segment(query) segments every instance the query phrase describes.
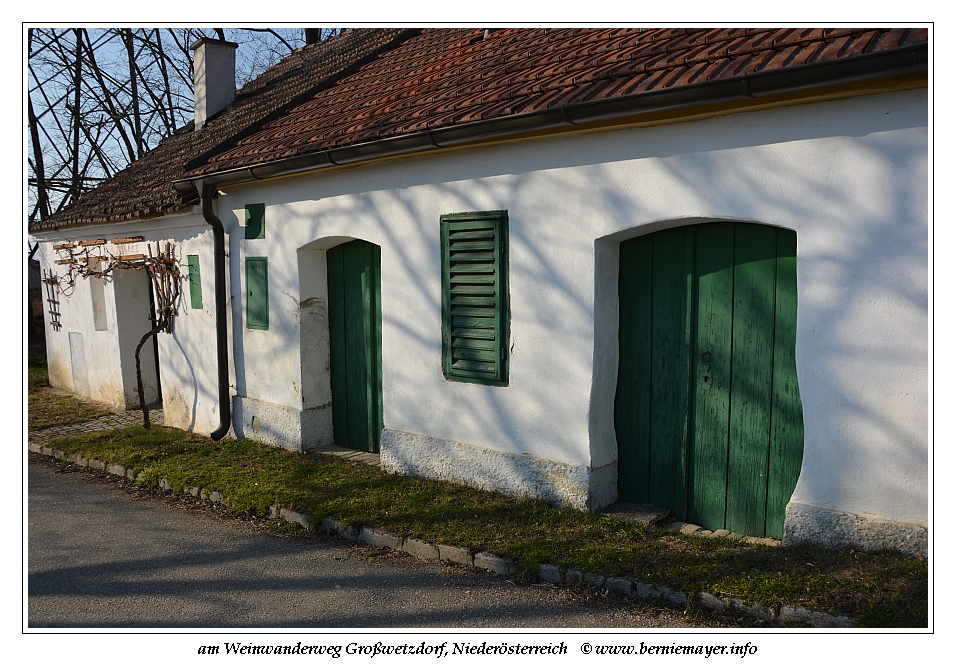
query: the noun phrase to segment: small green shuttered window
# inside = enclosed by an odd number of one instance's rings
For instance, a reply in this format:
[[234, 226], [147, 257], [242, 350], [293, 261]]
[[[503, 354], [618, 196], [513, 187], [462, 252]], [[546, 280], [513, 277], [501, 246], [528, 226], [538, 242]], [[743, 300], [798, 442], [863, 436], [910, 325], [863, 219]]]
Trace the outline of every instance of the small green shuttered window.
[[187, 255], [188, 264], [189, 286], [191, 306], [192, 309], [202, 309], [202, 298], [201, 279], [199, 255]]
[[267, 257], [246, 257], [246, 282], [247, 328], [265, 330], [269, 328], [268, 272]]
[[506, 210], [445, 215], [441, 217], [443, 373], [447, 380], [502, 386], [508, 385], [509, 296], [507, 276], [508, 272], [508, 220]]

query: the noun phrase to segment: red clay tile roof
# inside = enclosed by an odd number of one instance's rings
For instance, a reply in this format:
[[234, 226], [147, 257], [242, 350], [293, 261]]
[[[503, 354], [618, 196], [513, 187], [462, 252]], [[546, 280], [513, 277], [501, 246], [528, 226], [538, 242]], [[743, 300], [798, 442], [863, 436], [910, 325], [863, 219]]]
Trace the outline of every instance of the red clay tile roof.
[[194, 165], [192, 176], [269, 162], [324, 150], [471, 122], [660, 89], [848, 57], [928, 41], [926, 29], [745, 29], [504, 29], [493, 32], [485, 41], [482, 30], [454, 29], [425, 30], [338, 83], [263, 126], [261, 130], [212, 156], [205, 165]]
[[196, 195], [182, 195], [173, 188], [172, 181], [184, 177], [187, 164], [248, 127], [264, 120], [303, 95], [307, 95], [378, 51], [416, 32], [402, 29], [364, 29], [347, 31], [336, 37], [299, 49], [238, 91], [234, 102], [198, 132], [194, 132], [192, 122], [163, 141], [143, 157], [81, 197], [72, 206], [31, 227], [31, 232], [77, 225], [106, 223], [170, 214], [186, 209], [197, 202]]
[[[319, 151], [491, 119], [706, 82], [883, 52], [929, 41], [927, 29], [799, 29], [726, 28], [720, 29], [501, 29], [483, 40], [483, 29], [432, 29], [420, 31], [372, 30], [349, 31], [338, 38], [294, 54], [242, 89], [234, 104], [200, 131], [171, 137], [143, 159], [81, 199], [74, 207], [50, 220], [48, 227], [110, 221], [179, 210], [191, 201], [172, 190], [171, 181], [315, 153]], [[381, 54], [336, 82], [332, 77], [377, 49]], [[318, 86], [325, 79], [332, 85]]]

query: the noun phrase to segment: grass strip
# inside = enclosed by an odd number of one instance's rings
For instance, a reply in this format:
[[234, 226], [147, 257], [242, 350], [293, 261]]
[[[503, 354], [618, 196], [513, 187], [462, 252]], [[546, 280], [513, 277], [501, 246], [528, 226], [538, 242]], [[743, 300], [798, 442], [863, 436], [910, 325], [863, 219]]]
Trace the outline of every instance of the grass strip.
[[133, 469], [143, 475], [140, 484], [154, 486], [167, 477], [175, 488], [198, 487], [218, 491], [228, 498], [232, 512], [265, 515], [273, 503], [319, 518], [332, 517], [351, 525], [381, 528], [405, 537], [485, 551], [513, 559], [528, 573], [544, 563], [612, 576], [624, 576], [690, 593], [703, 591], [769, 606], [796, 604], [816, 611], [855, 617], [863, 627], [928, 627], [928, 570], [926, 560], [892, 552], [826, 551], [811, 547], [770, 547], [721, 538], [698, 538], [646, 527], [606, 516], [555, 507], [534, 499], [516, 499], [455, 484], [385, 474], [376, 468], [326, 455], [291, 452], [247, 440], [214, 442], [207, 437], [170, 428], [131, 427], [64, 438], [46, 443], [70, 454], [76, 453]]

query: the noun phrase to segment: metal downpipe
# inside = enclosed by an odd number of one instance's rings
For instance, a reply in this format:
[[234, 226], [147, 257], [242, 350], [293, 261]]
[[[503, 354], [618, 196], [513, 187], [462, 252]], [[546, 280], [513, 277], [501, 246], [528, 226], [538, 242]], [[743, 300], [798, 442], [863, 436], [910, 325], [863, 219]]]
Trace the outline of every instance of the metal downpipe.
[[222, 439], [231, 427], [231, 399], [229, 391], [228, 346], [226, 308], [225, 245], [223, 225], [213, 210], [212, 203], [215, 190], [211, 185], [203, 184], [201, 192], [201, 209], [204, 220], [213, 228], [214, 238], [214, 259], [216, 322], [220, 418], [220, 426], [209, 436], [215, 441]]

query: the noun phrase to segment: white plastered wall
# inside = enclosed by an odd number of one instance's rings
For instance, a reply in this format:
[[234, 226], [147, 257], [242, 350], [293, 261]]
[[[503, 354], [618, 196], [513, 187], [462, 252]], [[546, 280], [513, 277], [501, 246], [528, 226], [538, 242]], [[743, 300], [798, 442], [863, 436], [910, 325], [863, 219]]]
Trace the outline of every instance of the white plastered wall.
[[[96, 326], [93, 293], [89, 279], [76, 277], [71, 288], [67, 280], [68, 271], [65, 265], [57, 265], [56, 261], [69, 256], [53, 250], [54, 243], [46, 241], [39, 235], [40, 246], [38, 257], [44, 278], [52, 271], [63, 279], [60, 284], [62, 291], [56, 291], [52, 298], [59, 302], [55, 305], [46, 300], [50, 298], [47, 285], [42, 285], [49, 378], [51, 386], [68, 390], [80, 396], [105, 403], [119, 410], [124, 409], [126, 404], [119, 355], [114, 299], [111, 281], [98, 280], [102, 288], [103, 306], [106, 316], [106, 328]], [[57, 330], [52, 326], [50, 310], [54, 307], [59, 311], [61, 327]]]
[[[41, 242], [41, 264], [44, 270], [54, 269], [60, 277], [66, 274], [65, 266], [54, 263], [65, 255], [52, 249], [55, 244], [105, 238], [108, 244], [92, 248], [92, 254], [135, 254], [148, 252], [147, 243], [155, 254], [157, 241], [165, 251], [167, 241], [175, 246], [182, 276], [181, 293], [172, 334], [160, 333], [157, 338], [165, 420], [168, 425], [208, 433], [218, 426], [218, 389], [216, 364], [213, 255], [211, 229], [197, 213], [107, 226], [89, 226], [36, 235]], [[144, 272], [123, 271], [102, 281], [104, 286], [106, 330], [97, 330], [90, 279], [76, 277], [74, 290], [60, 299], [62, 330], [53, 332], [48, 313], [46, 320], [48, 362], [51, 385], [74, 391], [69, 332], [80, 333], [84, 347], [91, 398], [108, 403], [118, 410], [140, 407], [136, 387], [134, 353], [142, 335], [152, 328], [141, 314], [148, 309], [148, 285]], [[200, 255], [204, 308], [195, 311], [190, 307], [187, 258], [191, 254]], [[147, 342], [141, 354], [147, 403], [152, 404], [158, 395], [152, 342]], [[144, 242], [114, 246], [109, 239], [142, 235]]]
[[[126, 408], [140, 407], [135, 355], [144, 335], [151, 330], [153, 324], [150, 320], [150, 278], [144, 270], [131, 270], [114, 271], [109, 278], [113, 288], [114, 310], [118, 337], [120, 368], [124, 392]], [[140, 372], [143, 384], [143, 398], [147, 406], [155, 405], [159, 398], [159, 392], [156, 359], [156, 347], [151, 339], [145, 342], [140, 351]]]
[[[365, 239], [382, 247], [383, 368], [385, 429], [594, 469], [614, 464], [613, 396], [616, 379], [616, 248], [622, 238], [670, 226], [719, 219], [759, 222], [796, 230], [798, 237], [798, 371], [804, 408], [805, 456], [794, 502], [926, 524], [927, 513], [927, 107], [925, 90], [735, 115], [697, 122], [548, 139], [392, 161], [230, 189], [220, 200], [221, 218], [235, 231], [246, 204], [266, 203], [266, 239], [231, 241], [233, 270], [244, 255], [270, 256], [270, 331], [243, 331], [236, 385], [242, 395], [289, 406], [302, 405], [297, 311], [300, 295], [296, 250], [322, 239]], [[441, 375], [439, 217], [444, 213], [507, 209], [510, 222], [511, 375], [505, 388], [448, 382]]]
[[[217, 429], [220, 423], [215, 297], [214, 245], [212, 229], [198, 212], [171, 218], [168, 224], [151, 232], [156, 236], [175, 245], [182, 278], [181, 297], [172, 335], [159, 334], [160, 369], [163, 392], [164, 419], [167, 425], [208, 434]], [[202, 308], [193, 309], [191, 304], [188, 259], [189, 254], [199, 257]], [[230, 378], [232, 378], [232, 362], [230, 358]], [[227, 263], [227, 283], [230, 269]], [[228, 321], [227, 332], [231, 334]]]
[[[927, 413], [927, 91], [920, 90], [721, 117], [705, 121], [545, 139], [403, 159], [227, 189], [216, 205], [228, 233], [233, 383], [238, 396], [276, 407], [277, 418], [323, 404], [325, 388], [312, 374], [327, 372], [327, 341], [316, 338], [317, 353], [303, 361], [313, 336], [298, 321], [303, 300], [322, 311], [324, 298], [317, 252], [355, 237], [382, 247], [384, 423], [387, 431], [472, 447], [474, 451], [543, 460], [594, 471], [614, 470], [617, 455], [612, 416], [617, 364], [617, 244], [624, 238], [674, 225], [717, 219], [757, 222], [796, 230], [798, 243], [798, 299], [797, 368], [804, 411], [805, 455], [792, 503], [926, 525], [928, 450]], [[439, 217], [444, 213], [507, 209], [510, 227], [511, 372], [507, 388], [447, 382], [441, 374]], [[162, 342], [163, 359], [179, 354], [177, 385], [192, 388], [193, 429], [210, 430], [219, 422], [206, 407], [216, 394], [211, 233], [197, 231], [196, 242], [203, 248], [204, 324], [177, 323], [179, 352]], [[270, 330], [244, 328], [245, 256], [269, 257]], [[243, 240], [240, 222], [245, 204], [266, 204], [265, 239]], [[163, 365], [163, 392], [172, 391]], [[302, 257], [313, 257], [311, 268], [303, 270]], [[614, 485], [613, 474], [600, 483]]]
[[[80, 396], [108, 404], [118, 411], [139, 405], [134, 354], [142, 335], [150, 329], [149, 282], [145, 275], [135, 271], [112, 273], [103, 278], [74, 275], [71, 286], [67, 265], [55, 263], [69, 257], [68, 252], [53, 250], [55, 244], [103, 238], [104, 229], [88, 228], [59, 235], [57, 242], [41, 242], [40, 259], [42, 268], [47, 274], [52, 270], [61, 280], [55, 293], [62, 326], [58, 331], [53, 328], [47, 286], [43, 286], [49, 374], [51, 386], [69, 390]], [[154, 349], [148, 344], [142, 351], [142, 371], [145, 401], [153, 406], [159, 398]], [[115, 254], [132, 254], [131, 246], [125, 244], [122, 249], [107, 244], [88, 247], [90, 254], [96, 256], [111, 252]], [[85, 254], [85, 249], [75, 247], [74, 252], [78, 258]], [[102, 268], [103, 262], [92, 262], [94, 269]]]

